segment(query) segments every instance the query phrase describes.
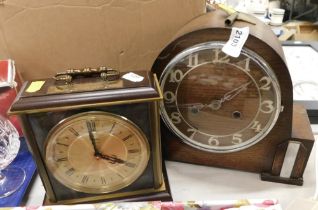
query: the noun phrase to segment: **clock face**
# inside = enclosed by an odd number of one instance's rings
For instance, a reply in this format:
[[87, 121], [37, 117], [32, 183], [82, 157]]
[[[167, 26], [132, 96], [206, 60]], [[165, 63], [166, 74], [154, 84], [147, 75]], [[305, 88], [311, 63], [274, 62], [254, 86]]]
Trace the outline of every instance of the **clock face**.
[[231, 152], [244, 149], [256, 143], [264, 138], [274, 126], [279, 114], [281, 110], [280, 89], [277, 79], [273, 71], [267, 63], [259, 56], [255, 53], [247, 49], [243, 48], [241, 55], [237, 58], [231, 57], [225, 54], [221, 50], [225, 43], [219, 42], [208, 42], [191, 47], [183, 51], [174, 57], [168, 64], [163, 71], [160, 77], [160, 83], [164, 96], [164, 101], [161, 105], [161, 112], [163, 120], [169, 129], [187, 144], [199, 149], [212, 152]]
[[45, 161], [48, 168], [55, 178], [64, 185], [76, 191], [88, 193], [103, 193], [116, 191], [129, 185], [135, 181], [144, 171], [148, 163], [150, 150], [148, 142], [145, 136], [137, 126], [126, 118], [116, 115], [104, 112], [87, 112], [72, 116], [63, 120], [52, 129], [49, 134], [45, 145]]

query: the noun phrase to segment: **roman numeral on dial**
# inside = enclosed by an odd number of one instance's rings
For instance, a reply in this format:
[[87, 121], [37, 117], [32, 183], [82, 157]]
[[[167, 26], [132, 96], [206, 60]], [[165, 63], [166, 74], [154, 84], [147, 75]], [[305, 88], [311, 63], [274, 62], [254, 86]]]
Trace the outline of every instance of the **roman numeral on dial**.
[[69, 130], [73, 135], [78, 136], [79, 136], [79, 133], [73, 128], [69, 128]]

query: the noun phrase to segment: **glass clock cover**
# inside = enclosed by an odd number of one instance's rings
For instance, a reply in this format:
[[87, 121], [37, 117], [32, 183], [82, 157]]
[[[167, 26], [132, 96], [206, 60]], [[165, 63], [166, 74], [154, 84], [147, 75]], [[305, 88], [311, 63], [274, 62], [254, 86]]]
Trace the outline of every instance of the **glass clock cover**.
[[160, 83], [164, 96], [164, 101], [161, 105], [161, 112], [163, 120], [170, 130], [186, 143], [196, 148], [211, 152], [231, 152], [241, 150], [255, 144], [266, 136], [273, 127], [281, 110], [280, 88], [274, 72], [271, 68], [262, 58], [252, 51], [244, 48], [238, 58], [231, 57], [225, 54], [221, 50], [225, 43], [221, 42], [207, 42], [189, 48], [183, 51], [173, 58], [168, 64], [161, 75], [160, 79]]
[[57, 180], [66, 186], [79, 192], [94, 193], [103, 193], [116, 191], [133, 183], [144, 171], [148, 163], [150, 151], [148, 142], [142, 131], [133, 123], [127, 119], [123, 117], [105, 112], [95, 112], [97, 111], [78, 114], [70, 117], [62, 121], [51, 130], [46, 141], [46, 149], [45, 160], [49, 169]]

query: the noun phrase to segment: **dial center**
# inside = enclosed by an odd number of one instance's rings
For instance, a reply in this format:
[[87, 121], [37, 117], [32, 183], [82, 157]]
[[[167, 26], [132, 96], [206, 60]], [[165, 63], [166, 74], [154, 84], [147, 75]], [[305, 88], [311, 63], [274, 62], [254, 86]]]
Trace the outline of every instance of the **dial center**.
[[[248, 126], [251, 122], [257, 113], [259, 108], [259, 96], [257, 88], [249, 74], [233, 65], [225, 63], [215, 63], [211, 62], [199, 66], [185, 75], [180, 83], [178, 88], [177, 103], [180, 108], [178, 108], [184, 120], [191, 126], [195, 128], [200, 128], [200, 131], [209, 135], [230, 135]], [[186, 106], [181, 106], [187, 104], [194, 104], [199, 103], [202, 105], [198, 112], [194, 112]], [[233, 117], [233, 112], [244, 113], [238, 117]]]
[[[83, 172], [87, 172], [92, 171], [96, 174], [96, 171], [105, 171], [105, 165], [109, 167], [115, 167], [111, 162], [101, 158], [102, 157], [95, 157], [94, 153], [94, 149], [88, 135], [77, 139], [71, 144], [68, 150], [68, 159], [72, 167], [77, 170]], [[126, 160], [127, 156], [127, 151], [124, 143], [119, 139], [115, 136], [102, 133], [94, 133], [96, 140], [96, 145], [100, 153], [107, 156], [114, 157], [118, 158], [122, 160]], [[92, 166], [91, 170], [86, 166]]]

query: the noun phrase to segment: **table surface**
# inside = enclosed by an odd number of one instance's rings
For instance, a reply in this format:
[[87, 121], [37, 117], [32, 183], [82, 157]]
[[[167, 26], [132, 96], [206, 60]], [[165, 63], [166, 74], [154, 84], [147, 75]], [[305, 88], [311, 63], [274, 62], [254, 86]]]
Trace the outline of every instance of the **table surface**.
[[[278, 199], [284, 209], [292, 201], [296, 198], [310, 198], [314, 196], [316, 183], [315, 162], [315, 157], [317, 149], [314, 148], [310, 156], [303, 178], [304, 178], [304, 186], [297, 186], [261, 181], [258, 174], [219, 168], [202, 166], [182, 163], [170, 161], [166, 161], [166, 165], [168, 174], [169, 181], [174, 201], [184, 201], [223, 200], [246, 199]], [[40, 178], [37, 175], [32, 185], [29, 192], [24, 199], [23, 205], [30, 206], [41, 205], [43, 201], [45, 192]], [[318, 140], [318, 125], [312, 125], [312, 129], [315, 135], [316, 140]]]

